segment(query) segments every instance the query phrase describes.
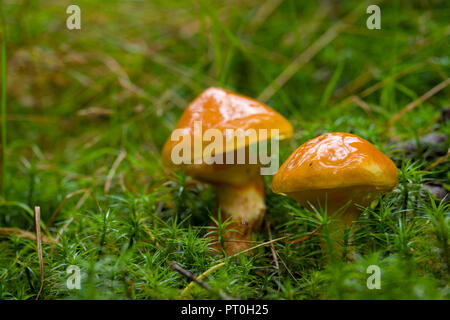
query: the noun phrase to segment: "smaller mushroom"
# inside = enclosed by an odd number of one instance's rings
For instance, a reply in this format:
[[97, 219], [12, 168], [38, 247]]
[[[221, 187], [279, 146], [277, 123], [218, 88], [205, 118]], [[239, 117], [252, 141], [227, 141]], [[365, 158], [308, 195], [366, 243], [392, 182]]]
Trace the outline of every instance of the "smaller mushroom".
[[[358, 219], [361, 213], [357, 205], [367, 206], [380, 194], [389, 192], [397, 186], [397, 169], [394, 163], [385, 155], [369, 142], [353, 134], [336, 132], [338, 133], [326, 133], [306, 142], [293, 152], [280, 168], [272, 181], [272, 188], [275, 193], [282, 193], [291, 197], [310, 210], [314, 208], [327, 208], [327, 214], [332, 217], [332, 223], [328, 226], [335, 250], [342, 247], [338, 242], [343, 238], [345, 229], [351, 227], [352, 223]], [[327, 248], [326, 243], [322, 242], [322, 250]]]

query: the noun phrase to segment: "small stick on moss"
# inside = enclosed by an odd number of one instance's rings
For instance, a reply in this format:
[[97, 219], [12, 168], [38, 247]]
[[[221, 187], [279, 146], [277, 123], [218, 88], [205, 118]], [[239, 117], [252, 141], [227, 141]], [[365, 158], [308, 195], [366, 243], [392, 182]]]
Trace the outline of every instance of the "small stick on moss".
[[278, 253], [279, 252], [275, 253], [279, 256], [278, 257], [290, 275], [294, 281], [298, 283], [298, 281], [295, 277], [290, 270], [287, 265]]
[[[239, 252], [233, 255], [229, 256], [228, 259], [231, 258], [238, 256], [243, 253], [245, 253], [253, 250], [257, 248], [265, 245], [274, 243], [274, 242], [282, 240], [287, 238], [290, 236], [285, 236], [276, 239], [261, 243], [257, 245]], [[225, 258], [218, 260], [221, 262], [213, 266], [204, 272], [206, 275], [216, 270], [225, 265], [224, 259], [225, 261], [227, 258]]]
[[[176, 270], [192, 280], [192, 282], [185, 288], [181, 294], [181, 296], [182, 296], [187, 293], [188, 290], [192, 287], [194, 283], [198, 283], [200, 285], [205, 288], [202, 284], [204, 284], [201, 280], [208, 275], [225, 265], [225, 264], [224, 260], [227, 258], [225, 258], [218, 261], [222, 261], [221, 262], [211, 267], [203, 273], [198, 277], [196, 279], [192, 274], [188, 273], [193, 277], [190, 277], [186, 274], [183, 273], [176, 269], [174, 269], [173, 264], [174, 266], [175, 262], [171, 264], [172, 269]], [[245, 253], [253, 250], [259, 247], [269, 244], [288, 238], [290, 236], [285, 236], [283, 237], [282, 237], [264, 242], [250, 248], [237, 253], [228, 257], [229, 258], [235, 257], [243, 253]], [[185, 270], [180, 267], [181, 269], [185, 271]]]
[[[197, 280], [201, 280], [200, 281], [216, 270], [220, 268], [225, 265], [225, 262], [223, 262], [215, 265], [207, 270], [197, 277]], [[184, 296], [194, 285], [197, 282], [195, 281], [191, 281], [188, 285], [182, 292], [180, 296]]]
[[41, 236], [40, 217], [40, 208], [41, 207], [37, 206], [34, 208], [35, 216], [36, 236], [37, 242], [38, 254], [40, 271], [41, 283], [40, 287], [36, 300], [38, 300], [42, 291], [43, 287], [44, 279], [44, 268], [43, 259], [42, 240]]
[[193, 274], [186, 270], [181, 267], [178, 263], [174, 262], [172, 262], [170, 266], [174, 270], [178, 272], [189, 279], [190, 279], [205, 289], [211, 292], [213, 292], [219, 295], [222, 299], [227, 300], [234, 300], [234, 299], [226, 294], [221, 290], [217, 292], [214, 290], [207, 284], [193, 275]]

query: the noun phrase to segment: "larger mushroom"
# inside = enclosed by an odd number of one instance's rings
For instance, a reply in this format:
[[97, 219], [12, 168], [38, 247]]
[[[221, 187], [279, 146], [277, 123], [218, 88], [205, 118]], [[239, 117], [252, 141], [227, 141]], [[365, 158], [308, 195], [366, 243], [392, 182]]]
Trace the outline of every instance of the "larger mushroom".
[[[282, 165], [272, 181], [272, 188], [274, 192], [288, 195], [307, 208], [311, 210], [313, 205], [316, 209], [327, 209], [327, 213], [334, 221], [329, 229], [332, 234], [333, 248], [340, 248], [338, 241], [342, 238], [345, 228], [351, 227], [352, 223], [359, 218], [361, 211], [358, 206], [367, 206], [380, 194], [389, 192], [397, 186], [397, 169], [394, 163], [385, 155], [369, 142], [353, 134], [335, 132], [337, 133], [326, 133], [306, 142], [293, 152], [290, 156]], [[323, 249], [327, 248], [326, 243], [322, 243]]]
[[[260, 161], [250, 161], [250, 155], [256, 151], [251, 147], [263, 140], [267, 141], [273, 137], [272, 129], [278, 130], [278, 140], [292, 137], [293, 129], [290, 123], [282, 116], [267, 106], [250, 98], [219, 88], [212, 87], [200, 94], [187, 108], [179, 120], [171, 136], [164, 145], [162, 158], [164, 166], [176, 170], [184, 170], [189, 175], [200, 181], [212, 184], [215, 188], [222, 221], [228, 218], [231, 223], [224, 235], [227, 255], [247, 248], [252, 237], [252, 232], [260, 226], [265, 212], [264, 186], [260, 171], [262, 165]], [[180, 155], [180, 139], [191, 143], [187, 154]], [[222, 149], [218, 148], [212, 152], [210, 144], [203, 141], [217, 141], [226, 146]], [[244, 140], [235, 137], [236, 131], [243, 133], [253, 130], [256, 134], [244, 136]], [[238, 163], [239, 153], [245, 149], [245, 158], [243, 163]], [[230, 156], [235, 160], [232, 164], [226, 158]], [[174, 156], [180, 157], [186, 161], [175, 160]]]

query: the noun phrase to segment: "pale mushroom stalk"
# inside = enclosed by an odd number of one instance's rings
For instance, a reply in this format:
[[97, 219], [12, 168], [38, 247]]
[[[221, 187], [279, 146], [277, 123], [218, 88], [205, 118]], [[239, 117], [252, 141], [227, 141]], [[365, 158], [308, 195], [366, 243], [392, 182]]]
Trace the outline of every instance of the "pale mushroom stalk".
[[[227, 184], [219, 184], [215, 186], [218, 202], [218, 206], [221, 211], [222, 221], [230, 220], [231, 224], [231, 228], [236, 230], [236, 232], [228, 232], [225, 237], [232, 241], [237, 241], [231, 246], [235, 247], [234, 251], [240, 248], [243, 248], [248, 245], [244, 241], [251, 241], [251, 236], [253, 231], [259, 228], [264, 217], [266, 207], [265, 203], [264, 188], [263, 181], [261, 176], [254, 176], [248, 183], [238, 186]], [[244, 242], [239, 246], [239, 241]]]
[[[351, 231], [353, 223], [358, 220], [361, 214], [361, 210], [353, 204], [350, 204], [347, 208], [338, 210], [333, 210], [329, 212], [329, 219], [327, 223], [328, 234], [330, 238], [332, 245], [334, 254], [343, 253], [344, 239], [347, 229], [349, 233], [347, 239], [346, 238], [347, 245], [352, 243], [353, 239], [353, 234]], [[321, 238], [321, 249], [326, 252], [329, 246], [326, 240]]]
[[[348, 188], [329, 190], [321, 190], [289, 193], [289, 195], [298, 202], [310, 210], [316, 210], [322, 213], [326, 208], [327, 220], [327, 230], [329, 239], [332, 243], [332, 247], [335, 254], [341, 252], [343, 248], [345, 232], [347, 230], [351, 230], [354, 222], [358, 220], [362, 212], [361, 208], [369, 205], [376, 198], [378, 193], [375, 188], [358, 186], [352, 188]], [[323, 251], [327, 252], [329, 247], [325, 238], [322, 238], [320, 244]], [[347, 243], [351, 243], [353, 239], [352, 233], [350, 232], [347, 239]]]

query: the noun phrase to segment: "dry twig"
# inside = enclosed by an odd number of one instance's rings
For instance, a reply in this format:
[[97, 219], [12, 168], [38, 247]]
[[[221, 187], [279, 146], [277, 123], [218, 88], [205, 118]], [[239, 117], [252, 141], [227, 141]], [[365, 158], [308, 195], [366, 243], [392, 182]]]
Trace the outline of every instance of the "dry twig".
[[447, 78], [446, 80], [440, 83], [434, 87], [417, 99], [407, 105], [394, 115], [390, 121], [387, 124], [388, 129], [392, 127], [392, 125], [400, 119], [408, 112], [412, 110], [422, 103], [423, 102], [427, 100], [438, 92], [445, 88], [446, 86], [450, 84], [450, 78]]
[[40, 208], [41, 207], [37, 206], [34, 208], [35, 216], [36, 236], [37, 242], [38, 254], [40, 271], [41, 283], [40, 287], [36, 300], [38, 300], [42, 291], [44, 282], [44, 268], [43, 259], [42, 240], [41, 236], [40, 217]]
[[66, 201], [74, 196], [83, 193], [85, 194], [83, 196], [77, 204], [76, 209], [78, 210], [84, 202], [91, 191], [91, 189], [81, 189], [66, 195], [57, 208], [53, 213], [47, 224], [47, 230], [53, 222], [54, 220]]
[[428, 171], [440, 164], [446, 161], [450, 156], [450, 148], [449, 148], [446, 155], [440, 157], [435, 161], [427, 167], [423, 170], [425, 171]]
[[[197, 280], [201, 280], [208, 276], [208, 275], [212, 273], [216, 270], [220, 268], [225, 265], [225, 262], [214, 265], [212, 268], [210, 268], [197, 277]], [[193, 287], [196, 282], [195, 281], [191, 281], [186, 288], [182, 291], [181, 296], [182, 296], [186, 295], [189, 290]]]
[[[278, 255], [275, 248], [273, 243], [270, 244], [270, 245], [273, 258], [275, 265], [276, 270], [277, 270], [279, 284], [281, 281], [281, 280], [279, 264], [277, 256]], [[270, 223], [267, 223], [267, 229], [269, 237], [269, 240], [272, 240], [272, 235], [270, 225]], [[278, 289], [279, 291], [280, 287], [278, 284]]]
[[[193, 275], [193, 274], [186, 270], [181, 267], [178, 263], [174, 262], [171, 263], [171, 268], [189, 279], [193, 281], [208, 291], [216, 293], [209, 285], [204, 282]], [[226, 294], [221, 290], [220, 289], [217, 293], [222, 299], [227, 300], [234, 300], [234, 299]]]
[[298, 281], [292, 273], [284, 261], [278, 253], [276, 253], [278, 257], [282, 263], [283, 265], [290, 275], [295, 282], [299, 282]]
[[111, 186], [112, 180], [114, 176], [116, 171], [120, 164], [125, 158], [127, 154], [126, 151], [122, 150], [121, 150], [120, 154], [114, 162], [108, 174], [107, 179], [105, 184], [104, 189], [105, 194], [109, 192]]
[[[6, 227], [4, 228], [0, 228], [0, 235], [5, 236], [9, 236], [16, 235], [20, 238], [28, 239], [33, 240], [37, 240], [36, 235], [31, 232], [23, 230], [19, 228], [15, 227]], [[57, 240], [45, 235], [43, 236], [42, 237], [42, 241], [45, 243], [50, 244], [54, 244], [59, 241]]]

